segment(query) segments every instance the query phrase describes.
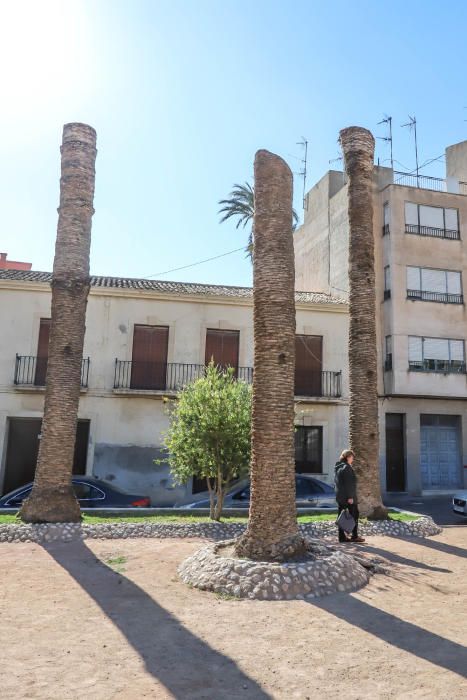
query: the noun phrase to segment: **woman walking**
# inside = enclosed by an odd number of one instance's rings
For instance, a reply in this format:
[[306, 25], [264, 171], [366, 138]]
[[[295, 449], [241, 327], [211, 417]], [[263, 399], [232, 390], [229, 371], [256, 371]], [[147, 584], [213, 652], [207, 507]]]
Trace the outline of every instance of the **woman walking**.
[[365, 539], [358, 535], [358, 521], [359, 515], [357, 499], [357, 477], [352, 465], [355, 456], [352, 450], [347, 449], [343, 451], [338, 461], [335, 466], [335, 479], [336, 497], [339, 515], [346, 508], [355, 520], [355, 526], [350, 536], [340, 527], [338, 528], [339, 542], [343, 543], [350, 542], [363, 543]]

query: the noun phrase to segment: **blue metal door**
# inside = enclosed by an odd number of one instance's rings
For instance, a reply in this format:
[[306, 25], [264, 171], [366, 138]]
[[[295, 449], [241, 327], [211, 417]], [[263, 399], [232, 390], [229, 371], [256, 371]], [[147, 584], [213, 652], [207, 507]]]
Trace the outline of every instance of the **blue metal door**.
[[460, 439], [458, 426], [421, 425], [421, 466], [422, 488], [429, 490], [457, 488], [460, 486]]

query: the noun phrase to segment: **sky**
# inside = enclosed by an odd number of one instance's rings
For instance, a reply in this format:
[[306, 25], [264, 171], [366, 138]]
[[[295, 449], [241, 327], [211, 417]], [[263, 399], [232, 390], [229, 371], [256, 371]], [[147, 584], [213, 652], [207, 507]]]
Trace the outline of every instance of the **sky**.
[[[1, 211], [0, 250], [13, 259], [32, 262], [35, 270], [52, 270], [59, 194], [61, 130], [64, 123], [81, 120], [97, 130], [96, 194], [92, 233], [91, 272], [95, 274], [243, 285], [251, 285], [251, 266], [243, 251], [182, 270], [162, 273], [240, 248], [246, 243], [247, 233], [231, 223], [219, 224], [218, 204], [236, 182], [252, 181], [254, 151], [265, 147], [286, 159], [295, 173], [295, 206], [301, 214], [301, 137], [308, 139], [308, 186], [317, 181], [330, 167], [340, 169], [338, 140], [339, 129], [352, 125], [366, 126], [377, 136], [386, 136], [385, 124], [377, 125], [385, 114], [393, 117], [394, 156], [397, 169], [415, 169], [413, 133], [400, 127], [410, 114], [417, 117], [420, 163], [442, 155], [446, 146], [467, 138], [467, 100], [465, 77], [467, 62], [467, 4], [462, 0], [434, 1], [306, 0], [40, 0], [0, 0], [0, 193]], [[424, 174], [444, 176], [443, 159], [423, 169]], [[376, 156], [387, 165], [388, 145], [378, 138]]]

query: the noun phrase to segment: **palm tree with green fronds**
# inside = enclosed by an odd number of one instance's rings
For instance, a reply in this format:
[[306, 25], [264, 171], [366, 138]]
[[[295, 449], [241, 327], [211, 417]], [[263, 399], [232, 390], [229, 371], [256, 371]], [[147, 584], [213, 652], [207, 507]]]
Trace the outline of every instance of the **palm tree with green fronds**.
[[[236, 229], [241, 227], [245, 229], [247, 225], [251, 225], [246, 251], [249, 257], [252, 258], [254, 246], [253, 230], [252, 226], [254, 211], [254, 189], [247, 181], [243, 184], [235, 184], [227, 199], [220, 200], [219, 204], [221, 207], [218, 213], [221, 215], [220, 224], [231, 218], [237, 218]], [[293, 222], [293, 231], [298, 223], [298, 216], [295, 210], [292, 210]]]

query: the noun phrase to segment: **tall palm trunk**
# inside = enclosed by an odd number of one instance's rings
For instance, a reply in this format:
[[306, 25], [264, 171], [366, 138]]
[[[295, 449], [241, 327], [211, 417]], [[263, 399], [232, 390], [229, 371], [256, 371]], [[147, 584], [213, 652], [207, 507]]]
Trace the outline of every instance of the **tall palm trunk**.
[[358, 492], [359, 506], [362, 514], [374, 519], [387, 518], [387, 511], [382, 504], [379, 468], [379, 448], [377, 370], [376, 311], [373, 217], [373, 198], [374, 138], [368, 130], [357, 127], [350, 127], [340, 131], [340, 140], [343, 151], [348, 181], [349, 251], [349, 311], [350, 319], [349, 342], [350, 392], [350, 407], [349, 428], [351, 449], [356, 453], [355, 466], [358, 478]]
[[254, 168], [255, 180], [254, 237], [255, 243], [253, 291], [254, 299], [254, 367], [252, 425], [251, 499], [248, 528], [236, 545], [236, 555], [257, 560], [285, 560], [304, 552], [304, 540], [299, 533], [296, 518], [294, 444], [294, 386], [295, 338], [294, 259], [292, 229], [292, 174], [286, 163], [276, 155], [260, 149], [256, 154]]
[[74, 495], [71, 482], [79, 402], [86, 309], [90, 283], [89, 272], [89, 259], [95, 176], [96, 136], [94, 128], [83, 124], [73, 123], [64, 125], [61, 156], [60, 204], [52, 282], [52, 309], [44, 411], [39, 452], [34, 483], [30, 497], [24, 502], [20, 514], [23, 520], [29, 522], [70, 522], [81, 520], [79, 505]]

